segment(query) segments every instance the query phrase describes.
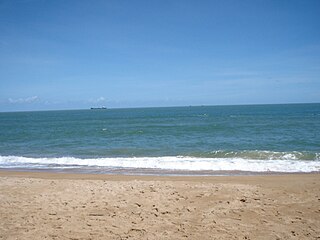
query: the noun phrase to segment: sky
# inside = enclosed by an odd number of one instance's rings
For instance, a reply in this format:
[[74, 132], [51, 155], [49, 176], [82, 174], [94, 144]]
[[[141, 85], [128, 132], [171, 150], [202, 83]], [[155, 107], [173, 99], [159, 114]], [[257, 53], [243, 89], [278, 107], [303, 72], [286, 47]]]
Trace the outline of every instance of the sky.
[[250, 104], [297, 103], [320, 102], [320, 1], [304, 0], [236, 0], [207, 1], [201, 0], [148, 0], [144, 1], [108, 0], [0, 0], [0, 111], [48, 110], [59, 109], [77, 109], [104, 106], [112, 108], [129, 107]]

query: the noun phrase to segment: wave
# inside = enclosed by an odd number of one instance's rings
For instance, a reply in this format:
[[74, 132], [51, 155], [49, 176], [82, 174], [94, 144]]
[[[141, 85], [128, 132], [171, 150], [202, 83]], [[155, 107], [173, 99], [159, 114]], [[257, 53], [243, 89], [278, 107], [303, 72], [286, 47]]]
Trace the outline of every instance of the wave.
[[273, 151], [253, 150], [232, 151], [224, 150], [218, 150], [214, 151], [197, 153], [190, 154], [195, 157], [216, 158], [239, 158], [243, 159], [268, 160], [320, 160], [320, 153], [314, 152], [303, 151], [299, 152], [300, 151], [282, 152]]
[[109, 158], [84, 158], [86, 159], [71, 157], [47, 158], [36, 158], [17, 156], [0, 156], [0, 168], [44, 168], [48, 169], [63, 168], [99, 167], [100, 168], [132, 168], [149, 169], [176, 170], [199, 171], [238, 171], [261, 172], [320, 172], [320, 160], [275, 159], [247, 159], [235, 157], [229, 158], [205, 158], [182, 156], [145, 157]]

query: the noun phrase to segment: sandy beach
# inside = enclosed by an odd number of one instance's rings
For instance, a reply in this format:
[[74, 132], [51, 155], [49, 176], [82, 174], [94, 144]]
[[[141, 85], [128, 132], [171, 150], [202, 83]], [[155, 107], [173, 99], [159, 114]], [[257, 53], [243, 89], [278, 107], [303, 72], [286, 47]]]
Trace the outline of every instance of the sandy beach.
[[162, 239], [320, 239], [320, 174], [299, 174], [262, 176], [198, 177], [194, 176], [178, 177], [73, 174], [18, 172], [0, 171], [0, 239]]

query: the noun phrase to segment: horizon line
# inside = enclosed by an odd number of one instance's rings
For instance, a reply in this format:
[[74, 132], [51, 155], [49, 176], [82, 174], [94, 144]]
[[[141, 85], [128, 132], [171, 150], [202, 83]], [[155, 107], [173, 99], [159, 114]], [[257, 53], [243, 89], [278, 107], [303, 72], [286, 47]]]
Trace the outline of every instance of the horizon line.
[[[310, 104], [320, 104], [320, 102], [295, 102], [293, 103], [252, 103], [242, 104], [244, 103], [236, 104], [218, 104], [212, 105], [208, 104], [194, 105], [183, 105], [163, 106], [151, 106], [145, 107], [141, 106], [133, 107], [105, 107], [107, 108], [102, 110], [107, 110], [128, 109], [136, 109], [157, 108], [164, 108], [193, 107], [209, 107], [230, 106], [249, 106], [270, 105], [289, 105]], [[0, 111], [0, 113], [9, 113], [30, 112], [38, 112], [59, 111], [75, 111], [88, 110], [92, 110], [90, 107], [89, 108], [61, 109], [52, 109], [44, 110], [46, 109], [40, 110], [22, 110], [4, 111]]]

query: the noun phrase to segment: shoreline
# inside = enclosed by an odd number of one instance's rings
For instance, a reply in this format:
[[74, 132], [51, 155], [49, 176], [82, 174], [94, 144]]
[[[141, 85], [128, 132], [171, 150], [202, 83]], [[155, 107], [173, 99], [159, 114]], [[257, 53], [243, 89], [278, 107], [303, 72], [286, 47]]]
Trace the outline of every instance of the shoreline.
[[236, 175], [230, 174], [223, 175], [219, 174], [215, 175], [206, 175], [184, 174], [179, 175], [154, 174], [131, 174], [99, 173], [81, 172], [65, 171], [29, 170], [24, 169], [20, 171], [21, 170], [15, 169], [0, 169], [0, 177], [11, 177], [28, 178], [51, 179], [88, 180], [97, 180], [120, 181], [142, 180], [147, 181], [164, 181], [168, 180], [175, 181], [193, 181], [218, 182], [223, 181], [221, 182], [235, 181], [246, 182], [247, 180], [256, 178], [257, 181], [270, 179], [285, 179], [289, 180], [295, 179], [300, 177], [303, 178], [320, 178], [320, 172], [315, 172], [305, 173], [301, 172], [293, 173], [270, 172], [262, 173], [251, 172], [249, 173]]
[[292, 172], [270, 171], [253, 171], [231, 170], [171, 170], [152, 168], [99, 168], [91, 167], [83, 168], [62, 168], [58, 169], [52, 168], [4, 168], [0, 167], [0, 172], [10, 172], [39, 173], [66, 174], [101, 175], [106, 175], [113, 176], [117, 175], [124, 176], [146, 176], [155, 177], [159, 176], [176, 177], [216, 177], [247, 176], [277, 176], [281, 175], [320, 174], [320, 171], [300, 172]]
[[150, 176], [128, 175], [90, 174], [67, 173], [6, 171], [0, 170], [0, 239], [161, 239], [317, 239], [320, 234], [320, 193], [320, 174], [292, 174], [270, 175], [230, 176]]

